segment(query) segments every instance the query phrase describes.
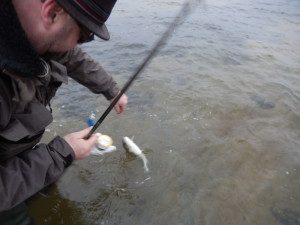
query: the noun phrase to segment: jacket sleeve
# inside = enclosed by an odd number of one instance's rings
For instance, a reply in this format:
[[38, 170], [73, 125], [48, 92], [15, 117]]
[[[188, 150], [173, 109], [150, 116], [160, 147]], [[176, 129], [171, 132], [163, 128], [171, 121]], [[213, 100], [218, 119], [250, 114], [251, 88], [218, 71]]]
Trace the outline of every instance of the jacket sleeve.
[[63, 172], [72, 162], [74, 158], [74, 153], [72, 149], [64, 139], [60, 137], [56, 137], [48, 144], [43, 144], [37, 145], [34, 149], [26, 151], [5, 161], [0, 162], [0, 211], [7, 210], [17, 205], [50, 184], [57, 180], [61, 176]]
[[94, 60], [85, 52], [79, 47], [76, 47], [60, 55], [56, 55], [58, 56], [57, 61], [66, 66], [67, 70], [68, 76], [72, 78], [81, 84], [88, 88], [94, 93], [98, 94], [102, 94], [109, 100], [113, 98], [118, 94], [119, 90], [117, 84], [114, 80], [103, 68], [99, 63]]

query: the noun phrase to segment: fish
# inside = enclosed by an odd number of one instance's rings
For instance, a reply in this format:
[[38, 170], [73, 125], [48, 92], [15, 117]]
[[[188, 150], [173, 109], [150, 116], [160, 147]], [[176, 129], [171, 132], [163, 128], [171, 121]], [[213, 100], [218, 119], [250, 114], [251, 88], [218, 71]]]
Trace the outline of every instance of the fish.
[[123, 145], [125, 149], [127, 152], [135, 155], [140, 158], [143, 162], [145, 171], [147, 172], [149, 171], [147, 158], [146, 157], [140, 148], [133, 142], [133, 138], [131, 139], [128, 137], [123, 137], [122, 140]]

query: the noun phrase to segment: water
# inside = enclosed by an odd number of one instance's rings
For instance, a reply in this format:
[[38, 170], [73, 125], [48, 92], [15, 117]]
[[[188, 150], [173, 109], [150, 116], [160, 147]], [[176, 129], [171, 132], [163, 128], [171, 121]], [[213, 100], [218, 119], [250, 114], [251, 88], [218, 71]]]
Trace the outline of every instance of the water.
[[[195, 10], [181, 26], [174, 30], [174, 34], [128, 91], [129, 100], [128, 109], [121, 116], [111, 112], [98, 131], [111, 135], [118, 150], [103, 157], [92, 156], [85, 160], [75, 162], [49, 192], [49, 198], [36, 197], [30, 203], [30, 208], [38, 224], [125, 225], [130, 224], [227, 225], [254, 224], [291, 225], [300, 224], [300, 78], [300, 2], [296, 0], [253, 0], [247, 1], [235, 0], [221, 1], [213, 0], [194, 5]], [[156, 0], [134, 1], [119, 1], [108, 23], [112, 39], [108, 42], [98, 40], [83, 47], [105, 67], [122, 86], [133, 73], [159, 38], [180, 8], [183, 2], [179, 0]], [[70, 79], [69, 84], [61, 88], [53, 104], [55, 121], [48, 129], [44, 141], [49, 141], [56, 135], [63, 135], [86, 127], [85, 121], [91, 112], [101, 115], [108, 105], [103, 97], [97, 97]], [[123, 136], [135, 136], [135, 141], [144, 152], [149, 162], [149, 173], [144, 173], [142, 162], [135, 157], [126, 154], [121, 142]]]

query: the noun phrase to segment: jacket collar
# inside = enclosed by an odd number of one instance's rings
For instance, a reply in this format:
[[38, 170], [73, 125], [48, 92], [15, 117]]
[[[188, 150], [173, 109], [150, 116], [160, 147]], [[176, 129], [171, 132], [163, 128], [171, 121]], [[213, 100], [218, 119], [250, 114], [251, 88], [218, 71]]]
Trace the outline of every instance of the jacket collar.
[[41, 74], [45, 73], [45, 66], [43, 62], [39, 56], [35, 51], [28, 40], [22, 27], [19, 21], [11, 0], [1, 0], [0, 3], [0, 68], [1, 72], [13, 74], [19, 77], [30, 78], [36, 77]]

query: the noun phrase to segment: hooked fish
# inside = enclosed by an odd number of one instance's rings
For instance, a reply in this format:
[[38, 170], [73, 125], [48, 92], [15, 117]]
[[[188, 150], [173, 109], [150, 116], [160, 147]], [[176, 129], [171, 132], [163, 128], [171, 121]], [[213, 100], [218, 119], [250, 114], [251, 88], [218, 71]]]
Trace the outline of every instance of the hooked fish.
[[147, 164], [148, 162], [144, 154], [140, 148], [133, 142], [133, 140], [128, 137], [123, 137], [122, 141], [123, 143], [123, 145], [127, 152], [131, 153], [142, 159], [144, 166], [145, 171], [148, 172], [149, 170]]

